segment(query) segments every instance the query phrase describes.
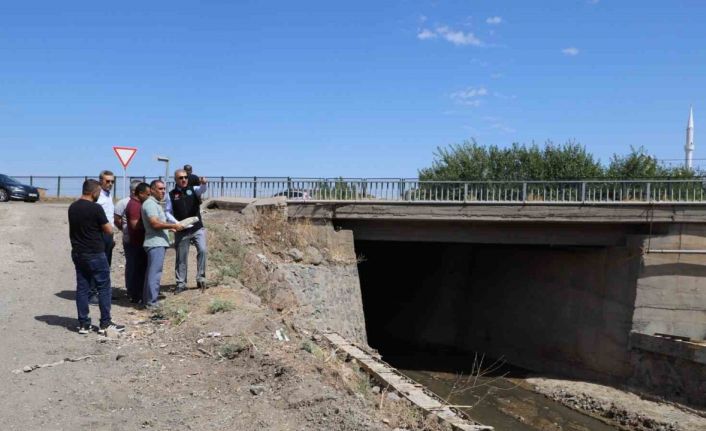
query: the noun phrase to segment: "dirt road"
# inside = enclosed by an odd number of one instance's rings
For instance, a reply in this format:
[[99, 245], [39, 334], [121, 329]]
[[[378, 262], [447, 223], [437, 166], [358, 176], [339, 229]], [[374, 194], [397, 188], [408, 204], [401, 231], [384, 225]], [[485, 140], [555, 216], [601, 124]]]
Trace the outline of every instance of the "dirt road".
[[[7, 430], [22, 429], [68, 429], [75, 426], [81, 429], [107, 423], [115, 411], [130, 406], [130, 393], [114, 391], [112, 383], [125, 371], [115, 364], [114, 347], [98, 342], [95, 337], [81, 337], [75, 332], [76, 314], [74, 295], [75, 278], [70, 256], [65, 204], [40, 204], [8, 203], [0, 206], [0, 260], [2, 267], [0, 278], [3, 294], [0, 300], [0, 330], [3, 334], [0, 349], [0, 420], [0, 428]], [[10, 371], [28, 366], [52, 363], [68, 358], [78, 358], [95, 354], [94, 359], [73, 363], [67, 363], [26, 373], [14, 374]], [[97, 310], [92, 309], [94, 324], [97, 318]], [[99, 425], [96, 429], [108, 429]]]

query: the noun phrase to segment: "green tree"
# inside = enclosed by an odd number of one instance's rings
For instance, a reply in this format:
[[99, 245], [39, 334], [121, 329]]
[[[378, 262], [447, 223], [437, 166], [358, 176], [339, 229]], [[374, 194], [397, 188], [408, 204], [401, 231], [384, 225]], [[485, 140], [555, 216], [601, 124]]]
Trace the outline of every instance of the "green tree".
[[635, 148], [631, 146], [629, 154], [625, 155], [614, 154], [611, 159], [606, 172], [607, 177], [613, 179], [629, 179], [652, 178], [658, 178], [668, 176], [669, 170], [661, 166], [656, 158], [648, 154], [644, 147]]
[[503, 181], [526, 180], [564, 180], [582, 178], [598, 178], [603, 176], [603, 170], [599, 162], [581, 145], [574, 142], [558, 145], [549, 142], [542, 148], [535, 144], [527, 146], [515, 143], [505, 149], [497, 146], [480, 146], [474, 139], [459, 145], [437, 148], [431, 167], [419, 170], [420, 180], [455, 181]]

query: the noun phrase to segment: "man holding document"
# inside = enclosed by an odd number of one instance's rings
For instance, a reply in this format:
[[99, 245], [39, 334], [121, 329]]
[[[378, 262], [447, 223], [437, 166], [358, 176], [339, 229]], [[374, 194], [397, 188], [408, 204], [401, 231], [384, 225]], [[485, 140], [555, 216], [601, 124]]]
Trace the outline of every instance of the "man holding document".
[[175, 294], [186, 290], [189, 248], [192, 243], [197, 248], [197, 272], [196, 279], [198, 288], [206, 290], [206, 259], [207, 255], [206, 232], [200, 211], [201, 197], [207, 190], [207, 180], [203, 177], [199, 177], [199, 185], [189, 186], [189, 175], [184, 169], [178, 169], [174, 174], [176, 185], [174, 189], [169, 192], [165, 206], [168, 219], [173, 222], [182, 224], [185, 229], [175, 233], [176, 265], [175, 264], [176, 286]]

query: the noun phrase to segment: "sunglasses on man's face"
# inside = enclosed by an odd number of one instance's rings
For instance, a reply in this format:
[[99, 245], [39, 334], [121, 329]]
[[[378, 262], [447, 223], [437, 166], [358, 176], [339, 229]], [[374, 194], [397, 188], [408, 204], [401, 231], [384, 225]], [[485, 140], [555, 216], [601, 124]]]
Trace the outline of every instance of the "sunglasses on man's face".
[[188, 178], [188, 176], [180, 176], [176, 178], [179, 180], [189, 179]]
[[109, 183], [113, 183], [116, 181], [112, 180], [108, 180], [107, 179], [103, 180], [104, 182]]

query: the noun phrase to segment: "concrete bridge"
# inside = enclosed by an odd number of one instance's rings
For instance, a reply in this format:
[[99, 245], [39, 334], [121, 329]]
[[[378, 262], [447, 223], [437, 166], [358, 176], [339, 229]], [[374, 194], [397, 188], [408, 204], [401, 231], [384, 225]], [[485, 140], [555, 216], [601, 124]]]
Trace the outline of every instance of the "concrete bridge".
[[[681, 397], [686, 402], [703, 405], [703, 384], [706, 380], [706, 258], [706, 203], [701, 180], [688, 182], [649, 182], [514, 184], [496, 188], [494, 200], [489, 186], [470, 183], [445, 184], [430, 200], [428, 192], [439, 184], [400, 185], [387, 199], [373, 197], [369, 183], [364, 194], [352, 195], [353, 184], [332, 186], [325, 190], [340, 190], [330, 195], [305, 196], [290, 189], [280, 197], [291, 219], [303, 218], [353, 231], [356, 251], [360, 257], [359, 271], [370, 344], [385, 354], [410, 349], [452, 349], [483, 352], [538, 372], [560, 374], [618, 384], [630, 384], [658, 394]], [[218, 207], [238, 209], [250, 199], [218, 199]], [[426, 186], [426, 199], [415, 198]]]

